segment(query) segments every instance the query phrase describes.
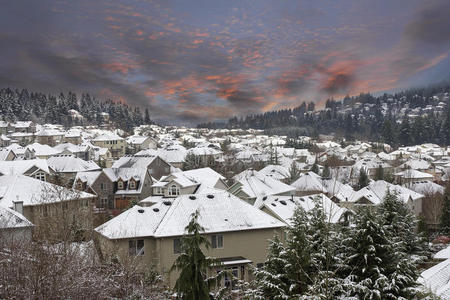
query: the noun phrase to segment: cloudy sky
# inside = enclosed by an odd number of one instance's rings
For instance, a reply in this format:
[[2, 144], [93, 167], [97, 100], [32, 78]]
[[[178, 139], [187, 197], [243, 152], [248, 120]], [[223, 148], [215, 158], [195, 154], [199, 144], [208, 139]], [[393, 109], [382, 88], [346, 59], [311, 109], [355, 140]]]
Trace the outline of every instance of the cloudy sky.
[[233, 116], [295, 106], [304, 101], [314, 101], [320, 104], [328, 97], [339, 98], [347, 94], [353, 95], [362, 92], [394, 91], [411, 86], [424, 85], [450, 78], [450, 0], [370, 0], [328, 0], [295, 1], [171, 0], [158, 1], [136, 0], [119, 1], [95, 0], [60, 1], [40, 0], [4, 0], [0, 12], [0, 85], [46, 92], [87, 92], [101, 99], [110, 98], [149, 108], [152, 118], [162, 122], [189, 125], [212, 120], [226, 119]]

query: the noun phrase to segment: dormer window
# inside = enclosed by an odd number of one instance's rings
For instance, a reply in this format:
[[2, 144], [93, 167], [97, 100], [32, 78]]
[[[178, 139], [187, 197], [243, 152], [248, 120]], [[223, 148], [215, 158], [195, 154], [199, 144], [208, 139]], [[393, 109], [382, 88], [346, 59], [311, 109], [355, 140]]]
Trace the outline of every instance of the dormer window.
[[41, 181], [46, 181], [46, 177], [44, 172], [40, 171], [39, 171], [37, 172], [36, 172], [34, 177], [36, 178], [34, 179], [37, 179]]
[[83, 189], [83, 185], [82, 181], [78, 180], [80, 181], [77, 181], [76, 187], [78, 190], [82, 190]]
[[169, 196], [178, 196], [180, 193], [179, 187], [178, 187], [175, 185], [171, 185], [169, 189]]
[[119, 180], [118, 183], [118, 189], [122, 190], [123, 188], [124, 190], [124, 182], [121, 180]]
[[135, 188], [136, 190], [136, 182], [134, 180], [130, 180], [129, 184], [129, 188], [134, 190]]

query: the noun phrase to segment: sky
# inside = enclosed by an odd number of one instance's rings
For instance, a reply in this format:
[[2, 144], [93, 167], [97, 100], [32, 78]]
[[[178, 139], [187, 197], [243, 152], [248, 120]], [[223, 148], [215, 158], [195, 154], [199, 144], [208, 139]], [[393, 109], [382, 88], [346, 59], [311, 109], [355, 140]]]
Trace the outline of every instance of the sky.
[[235, 115], [244, 115], [296, 106], [305, 101], [315, 101], [319, 107], [328, 97], [339, 99], [346, 95], [356, 95], [362, 92], [394, 91], [414, 86], [433, 84], [450, 78], [450, 0], [354, 0], [273, 1], [265, 0], [225, 0], [166, 0], [162, 1], [130, 0], [122, 1], [100, 0], [53, 1], [47, 0], [4, 0], [0, 12], [0, 86], [52, 93], [73, 91], [79, 94], [87, 92], [99, 99], [111, 99], [135, 106], [148, 107], [152, 118], [161, 123], [181, 125], [193, 125], [203, 122], [227, 119]]

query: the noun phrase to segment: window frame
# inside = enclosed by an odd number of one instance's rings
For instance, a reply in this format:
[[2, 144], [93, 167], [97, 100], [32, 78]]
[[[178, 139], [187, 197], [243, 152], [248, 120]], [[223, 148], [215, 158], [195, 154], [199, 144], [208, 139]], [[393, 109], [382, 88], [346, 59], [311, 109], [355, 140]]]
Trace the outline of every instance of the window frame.
[[223, 249], [224, 247], [224, 241], [223, 234], [215, 234], [211, 235], [211, 248], [214, 249]]

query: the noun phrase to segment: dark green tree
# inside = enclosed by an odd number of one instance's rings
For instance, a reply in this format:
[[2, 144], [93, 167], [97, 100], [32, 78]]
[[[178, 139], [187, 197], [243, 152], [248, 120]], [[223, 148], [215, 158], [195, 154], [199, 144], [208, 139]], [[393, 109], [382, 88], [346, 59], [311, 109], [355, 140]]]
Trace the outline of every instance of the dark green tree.
[[358, 182], [358, 189], [361, 189], [369, 185], [369, 179], [367, 175], [367, 174], [363, 168], [360, 169], [360, 170]]
[[384, 180], [384, 170], [382, 166], [383, 165], [379, 165], [376, 171], [375, 175], [375, 179], [376, 181], [380, 180]]
[[180, 273], [174, 288], [177, 293], [179, 299], [188, 300], [205, 300], [211, 298], [210, 291], [219, 283], [220, 277], [220, 272], [217, 276], [207, 277], [211, 266], [219, 264], [216, 260], [205, 256], [201, 248], [210, 249], [210, 244], [208, 238], [200, 233], [204, 233], [204, 228], [198, 223], [199, 213], [198, 210], [191, 215], [191, 220], [185, 229], [188, 233], [181, 239], [181, 252], [171, 268], [170, 272], [179, 271]]

